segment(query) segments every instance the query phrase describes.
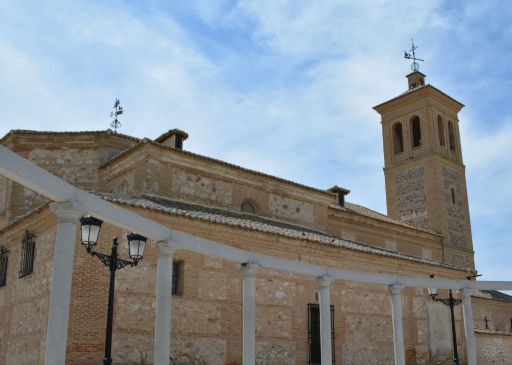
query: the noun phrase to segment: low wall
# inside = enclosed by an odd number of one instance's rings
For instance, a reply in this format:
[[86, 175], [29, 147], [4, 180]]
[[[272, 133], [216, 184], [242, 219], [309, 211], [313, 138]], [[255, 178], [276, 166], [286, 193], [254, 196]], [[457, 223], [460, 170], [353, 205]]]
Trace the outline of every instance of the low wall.
[[512, 365], [512, 333], [508, 333], [480, 330], [475, 330], [475, 338], [478, 361], [478, 365], [492, 365], [496, 364], [505, 365]]

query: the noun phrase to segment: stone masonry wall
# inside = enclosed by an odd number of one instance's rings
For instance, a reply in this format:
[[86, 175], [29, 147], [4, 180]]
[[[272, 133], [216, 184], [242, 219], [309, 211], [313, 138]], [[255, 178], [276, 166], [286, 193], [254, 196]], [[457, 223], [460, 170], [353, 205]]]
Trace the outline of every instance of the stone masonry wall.
[[[508, 302], [503, 302], [486, 298], [483, 297], [486, 293], [482, 293], [477, 296], [473, 296], [472, 300], [473, 306], [473, 311], [474, 323], [477, 329], [482, 330], [487, 330], [512, 334], [512, 303]], [[486, 323], [486, 318], [487, 320], [487, 326]]]
[[[47, 312], [51, 280], [53, 249], [55, 234], [52, 215], [47, 212], [39, 215], [39, 219], [15, 226], [7, 232], [0, 234], [0, 245], [6, 246], [9, 251], [8, 269], [6, 286], [0, 288], [0, 364], [11, 365], [11, 364], [22, 365], [43, 364], [44, 357], [47, 320]], [[36, 234], [35, 252], [33, 268], [33, 273], [20, 279], [19, 276], [21, 242], [26, 230]]]
[[512, 365], [512, 334], [504, 334], [482, 331], [476, 331], [475, 336], [477, 355], [477, 361], [479, 365], [493, 365], [497, 364], [504, 365]]

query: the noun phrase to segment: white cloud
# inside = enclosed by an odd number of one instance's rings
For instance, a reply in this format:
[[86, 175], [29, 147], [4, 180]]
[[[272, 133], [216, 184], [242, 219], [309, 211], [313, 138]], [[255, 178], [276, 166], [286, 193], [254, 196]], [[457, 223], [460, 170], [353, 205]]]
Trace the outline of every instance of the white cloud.
[[[455, 98], [468, 99], [474, 93], [490, 93], [497, 85], [495, 80], [463, 73], [472, 67], [478, 70], [489, 68], [493, 57], [481, 52], [451, 64], [444, 56], [448, 47], [460, 41], [472, 42], [488, 35], [474, 26], [481, 5], [487, 14], [495, 10], [480, 2], [471, 3], [452, 13], [441, 12], [443, 2], [349, 1], [284, 1], [243, 0], [235, 2], [196, 1], [193, 10], [211, 33], [194, 36], [193, 25], [175, 20], [171, 11], [165, 11], [156, 5], [144, 11], [134, 10], [127, 5], [65, 2], [35, 12], [30, 5], [2, 4], [0, 11], [0, 135], [14, 128], [52, 129], [105, 129], [108, 125], [108, 113], [115, 97], [119, 97], [126, 111], [121, 132], [140, 136], [156, 137], [167, 129], [178, 127], [191, 133], [185, 148], [248, 167], [323, 188], [336, 184], [352, 189], [350, 200], [382, 211], [385, 205], [380, 119], [371, 107], [405, 91], [408, 63], [400, 57], [412, 37], [419, 38], [421, 56], [426, 59], [430, 79], [439, 79], [443, 90], [454, 91]], [[478, 220], [481, 215], [511, 217], [510, 204], [512, 117], [491, 112], [484, 135], [471, 116], [465, 114], [461, 125], [472, 207], [478, 208], [472, 216]], [[228, 37], [244, 36], [242, 44]]]

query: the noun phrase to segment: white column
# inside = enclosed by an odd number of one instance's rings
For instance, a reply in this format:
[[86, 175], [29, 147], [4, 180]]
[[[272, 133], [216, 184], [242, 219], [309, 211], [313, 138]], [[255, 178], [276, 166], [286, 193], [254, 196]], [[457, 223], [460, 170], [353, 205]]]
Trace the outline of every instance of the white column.
[[75, 246], [75, 242], [77, 231], [77, 221], [80, 216], [80, 212], [72, 208], [71, 204], [67, 202], [50, 203], [50, 209], [57, 214], [57, 220], [51, 288], [48, 312], [48, 322], [46, 335], [45, 358], [44, 363], [48, 365], [65, 365], [67, 341], [68, 326], [70, 307], [70, 298], [72, 283], [72, 276]]
[[463, 289], [462, 294], [463, 300], [462, 298], [464, 321], [464, 325], [466, 341], [467, 353], [468, 365], [477, 365], [477, 359], [475, 345], [474, 330], [472, 309], [471, 296], [473, 293], [473, 289]]
[[395, 365], [405, 365], [405, 351], [404, 344], [403, 325], [401, 303], [401, 291], [404, 287], [401, 285], [389, 285], [388, 288], [390, 292], [391, 296], [392, 314], [393, 325], [394, 347], [394, 351]]
[[171, 319], [172, 282], [173, 264], [173, 257], [174, 249], [170, 241], [160, 241], [156, 243], [157, 253], [156, 303], [155, 330], [154, 355], [154, 365], [168, 365], [169, 363], [171, 348]]
[[327, 276], [317, 277], [317, 282], [319, 286], [319, 301], [320, 323], [320, 334], [321, 356], [321, 365], [332, 365], [332, 347], [331, 318], [330, 295], [330, 284], [332, 283], [333, 279]]
[[256, 349], [256, 272], [260, 265], [253, 263], [245, 263], [241, 265], [244, 274], [243, 281], [243, 365], [255, 365]]

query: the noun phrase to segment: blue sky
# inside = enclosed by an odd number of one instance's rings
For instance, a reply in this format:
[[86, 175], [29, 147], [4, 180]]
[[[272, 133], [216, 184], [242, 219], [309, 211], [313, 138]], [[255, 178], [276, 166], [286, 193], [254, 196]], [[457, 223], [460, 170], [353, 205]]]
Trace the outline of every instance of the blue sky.
[[409, 62], [401, 57], [414, 37], [419, 55], [427, 61], [420, 68], [427, 76], [427, 81], [466, 105], [460, 115], [464, 160], [466, 165], [473, 234], [477, 267], [487, 280], [512, 279], [512, 223], [512, 21], [512, 2], [506, 1], [301, 1], [122, 1], [5, 1], [0, 2], [0, 136], [12, 129], [61, 130], [88, 130], [107, 129], [114, 98], [120, 98], [125, 110], [121, 132], [151, 139], [176, 126], [190, 133], [185, 149], [321, 188], [337, 184], [353, 190], [348, 200], [385, 212], [385, 198], [380, 118], [371, 107], [405, 91]]

